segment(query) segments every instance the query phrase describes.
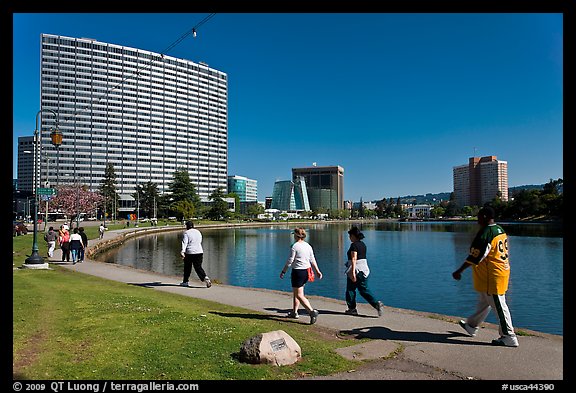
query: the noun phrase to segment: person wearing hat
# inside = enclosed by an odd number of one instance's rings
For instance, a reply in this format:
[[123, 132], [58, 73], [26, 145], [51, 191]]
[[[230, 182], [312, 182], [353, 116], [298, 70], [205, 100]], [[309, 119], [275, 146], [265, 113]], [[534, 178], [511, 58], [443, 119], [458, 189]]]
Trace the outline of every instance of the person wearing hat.
[[512, 324], [511, 314], [506, 302], [505, 294], [508, 288], [510, 269], [508, 238], [503, 228], [494, 222], [495, 210], [487, 205], [478, 211], [477, 220], [480, 227], [471, 245], [469, 254], [464, 262], [452, 275], [455, 280], [460, 280], [462, 272], [471, 266], [473, 270], [473, 285], [478, 294], [478, 299], [475, 312], [465, 320], [459, 320], [460, 326], [472, 337], [476, 336], [479, 327], [493, 308], [499, 323], [499, 338], [492, 340], [492, 344], [497, 346], [518, 347], [519, 343]]
[[351, 243], [349, 250], [347, 252], [346, 273], [347, 277], [346, 294], [346, 301], [348, 308], [345, 313], [351, 315], [358, 315], [356, 304], [356, 289], [364, 299], [373, 307], [377, 310], [379, 316], [383, 316], [384, 307], [383, 303], [376, 299], [368, 287], [368, 278], [370, 271], [366, 257], [366, 253], [367, 249], [365, 244], [362, 240], [365, 235], [354, 225], [348, 232]]
[[304, 286], [308, 280], [308, 269], [312, 267], [320, 279], [322, 279], [322, 273], [319, 268], [315, 258], [313, 250], [309, 243], [304, 240], [306, 237], [306, 231], [302, 228], [296, 228], [293, 233], [295, 241], [291, 247], [291, 253], [280, 274], [282, 280], [288, 268], [292, 266], [291, 277], [291, 283], [293, 294], [293, 309], [288, 315], [289, 318], [299, 319], [298, 310], [301, 303], [306, 309], [310, 317], [310, 324], [314, 324], [317, 320], [319, 312], [312, 307], [309, 301], [304, 294]]
[[200, 231], [194, 228], [194, 225], [192, 221], [186, 221], [186, 230], [183, 235], [181, 253], [184, 263], [183, 281], [179, 285], [187, 287], [190, 285], [188, 281], [193, 267], [200, 280], [205, 282], [207, 288], [210, 288], [212, 284], [210, 279], [202, 267], [203, 258], [202, 235]]

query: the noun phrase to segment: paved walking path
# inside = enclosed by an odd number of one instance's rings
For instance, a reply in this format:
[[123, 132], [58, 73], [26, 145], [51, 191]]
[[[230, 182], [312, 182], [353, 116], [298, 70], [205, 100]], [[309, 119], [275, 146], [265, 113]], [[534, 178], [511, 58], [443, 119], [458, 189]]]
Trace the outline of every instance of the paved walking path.
[[[341, 350], [342, 356], [358, 359], [379, 359], [398, 354], [402, 361], [396, 369], [388, 365], [395, 364], [393, 360], [377, 360], [363, 372], [359, 364], [358, 371], [314, 379], [459, 379], [549, 381], [563, 379], [563, 337], [516, 328], [530, 334], [519, 336], [520, 347], [516, 348], [491, 346], [491, 340], [498, 337], [497, 325], [485, 324], [475, 337], [469, 337], [457, 323], [459, 318], [387, 307], [383, 316], [379, 318], [375, 309], [364, 303], [357, 304], [361, 316], [344, 315], [345, 302], [316, 296], [308, 296], [313, 306], [320, 311], [317, 325], [340, 332], [372, 338], [370, 342]], [[214, 284], [209, 290], [200, 280], [191, 280], [189, 288], [179, 286], [181, 276], [168, 276], [118, 265], [85, 260], [82, 264], [62, 263], [59, 249], [49, 263], [58, 264], [72, 270], [112, 280], [191, 297], [205, 299], [277, 316], [284, 316], [291, 307], [291, 293]], [[90, 239], [89, 249], [102, 242], [147, 228], [130, 228], [106, 232], [103, 240]], [[309, 318], [303, 309], [299, 321], [308, 324]]]

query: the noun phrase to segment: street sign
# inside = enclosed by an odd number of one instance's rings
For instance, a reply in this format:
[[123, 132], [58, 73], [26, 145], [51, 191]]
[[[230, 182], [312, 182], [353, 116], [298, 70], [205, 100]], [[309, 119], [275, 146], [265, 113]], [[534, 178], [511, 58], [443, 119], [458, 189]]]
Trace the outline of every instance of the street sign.
[[37, 188], [37, 194], [40, 195], [56, 195], [56, 189], [54, 188]]
[[52, 199], [53, 195], [39, 194], [41, 200], [44, 201], [50, 201]]

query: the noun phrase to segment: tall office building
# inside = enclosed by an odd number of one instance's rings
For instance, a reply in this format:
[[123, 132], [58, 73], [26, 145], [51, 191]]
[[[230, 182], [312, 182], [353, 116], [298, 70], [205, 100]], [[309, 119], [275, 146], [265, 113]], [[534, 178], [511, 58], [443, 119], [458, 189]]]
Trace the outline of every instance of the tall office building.
[[[70, 182], [75, 176], [92, 190], [98, 189], [108, 162], [113, 164], [117, 178], [118, 191], [122, 194], [134, 194], [137, 185], [150, 181], [157, 184], [161, 193], [167, 191], [175, 170], [186, 169], [200, 196], [205, 201], [217, 187], [227, 188], [227, 150], [228, 140], [227, 97], [228, 83], [226, 74], [207, 65], [144, 50], [82, 38], [72, 38], [42, 33], [41, 90], [41, 145], [42, 155], [50, 158], [51, 162], [59, 161], [59, 183]], [[56, 117], [45, 109], [53, 110], [58, 114], [59, 128], [63, 134], [63, 142], [59, 149], [58, 159], [49, 137], [50, 129], [55, 126]], [[56, 181], [55, 170], [48, 175], [51, 185]], [[40, 173], [43, 182], [45, 175], [43, 169]]]
[[240, 202], [257, 202], [257, 181], [252, 179], [247, 178], [242, 176], [228, 176], [228, 192], [237, 194]]
[[303, 177], [306, 185], [311, 210], [315, 210], [321, 208], [329, 210], [340, 210], [344, 208], [344, 190], [343, 185], [344, 169], [340, 166], [311, 166], [313, 167], [295, 168], [292, 169], [292, 174], [293, 180]]
[[496, 156], [486, 156], [484, 157], [471, 157], [468, 164], [453, 167], [454, 197], [458, 206], [482, 206], [486, 203], [491, 202], [495, 197], [500, 196], [501, 200], [508, 201], [508, 185], [507, 162], [498, 160]]
[[39, 184], [38, 171], [34, 171], [35, 166], [39, 171], [39, 166], [34, 164], [34, 142], [35, 138], [32, 136], [26, 136], [22, 137], [18, 137], [17, 166], [17, 183], [19, 189], [29, 192], [33, 192], [34, 186]]
[[284, 211], [311, 211], [310, 207], [306, 185], [303, 178], [299, 178], [294, 181], [289, 180], [281, 181], [276, 181], [274, 185], [271, 206], [272, 209], [276, 209]]

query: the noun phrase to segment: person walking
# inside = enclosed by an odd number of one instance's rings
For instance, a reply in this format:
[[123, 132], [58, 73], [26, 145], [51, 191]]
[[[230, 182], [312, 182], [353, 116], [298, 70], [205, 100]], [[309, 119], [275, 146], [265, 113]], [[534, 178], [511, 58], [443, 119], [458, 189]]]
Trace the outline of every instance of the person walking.
[[47, 247], [48, 249], [47, 253], [49, 258], [53, 257], [56, 244], [56, 240], [58, 239], [58, 234], [53, 230], [55, 229], [51, 226], [50, 226], [48, 231], [45, 235], [44, 238], [47, 243]]
[[181, 253], [184, 263], [183, 281], [179, 285], [187, 287], [189, 286], [189, 278], [193, 267], [200, 280], [204, 282], [209, 289], [212, 285], [211, 281], [202, 267], [203, 258], [202, 235], [200, 231], [194, 228], [194, 225], [192, 221], [188, 221], [184, 224], [186, 225], [186, 230], [183, 235], [181, 246]]
[[99, 239], [103, 239], [104, 234], [105, 230], [104, 224], [102, 222], [99, 227]]
[[84, 244], [83, 244], [81, 235], [79, 233], [79, 229], [74, 227], [73, 232], [73, 233], [70, 237], [70, 249], [72, 260], [74, 266], [79, 260], [79, 254], [81, 249], [84, 248]]
[[311, 245], [304, 240], [306, 237], [306, 231], [302, 228], [296, 228], [293, 233], [295, 242], [291, 245], [290, 254], [280, 274], [280, 278], [283, 279], [286, 273], [288, 268], [292, 267], [291, 276], [291, 282], [293, 297], [293, 306], [292, 310], [288, 315], [289, 318], [299, 318], [298, 310], [301, 303], [306, 309], [310, 317], [310, 324], [314, 324], [317, 320], [320, 311], [313, 308], [304, 294], [304, 287], [309, 279], [309, 269], [313, 269], [320, 279], [322, 279], [322, 273], [319, 268]]
[[59, 243], [62, 253], [62, 262], [66, 261], [67, 262], [71, 261], [70, 260], [70, 234], [68, 230], [68, 226], [66, 225], [61, 225], [59, 232]]
[[362, 240], [365, 236], [355, 225], [348, 232], [351, 244], [347, 252], [346, 273], [346, 293], [345, 297], [348, 308], [345, 313], [351, 315], [358, 315], [356, 299], [356, 289], [364, 299], [373, 307], [377, 310], [379, 316], [383, 316], [384, 307], [383, 303], [376, 299], [368, 287], [368, 278], [370, 271], [366, 257], [367, 253], [367, 248], [365, 244]]
[[82, 239], [82, 242], [84, 247], [81, 248], [79, 252], [79, 262], [83, 262], [85, 256], [85, 252], [87, 248], [88, 244], [88, 238], [84, 230], [84, 227], [79, 227], [78, 230], [80, 235]]
[[492, 340], [492, 344], [497, 346], [518, 347], [519, 343], [512, 324], [511, 314], [506, 302], [505, 295], [508, 289], [510, 273], [509, 247], [507, 235], [502, 227], [495, 223], [495, 210], [487, 205], [478, 211], [477, 220], [480, 228], [472, 242], [469, 255], [464, 262], [452, 275], [455, 280], [460, 280], [462, 272], [471, 265], [473, 269], [473, 285], [478, 294], [478, 298], [476, 306], [476, 311], [465, 320], [459, 320], [460, 326], [472, 337], [476, 336], [480, 324], [484, 322], [491, 309], [493, 309], [499, 322], [499, 338]]

